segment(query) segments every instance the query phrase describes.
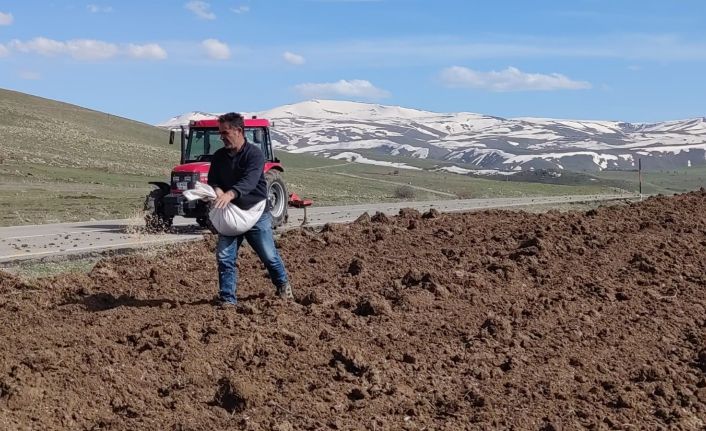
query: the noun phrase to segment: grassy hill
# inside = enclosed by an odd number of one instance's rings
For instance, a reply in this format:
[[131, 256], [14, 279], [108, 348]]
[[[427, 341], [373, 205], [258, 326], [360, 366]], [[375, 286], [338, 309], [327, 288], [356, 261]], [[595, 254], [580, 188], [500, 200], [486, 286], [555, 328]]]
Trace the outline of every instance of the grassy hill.
[[[32, 164], [52, 168], [65, 168], [133, 175], [159, 175], [166, 176], [169, 172], [166, 163], [178, 159], [178, 148], [168, 146], [168, 133], [150, 125], [64, 103], [0, 89], [0, 128], [3, 138], [1, 142], [3, 165], [10, 163]], [[167, 170], [155, 172], [157, 165]]]
[[0, 187], [0, 205], [7, 210], [0, 213], [0, 225], [7, 225], [125, 217], [139, 207], [148, 189], [147, 181], [168, 177], [171, 162], [178, 159], [178, 149], [168, 145], [168, 133], [149, 125], [63, 103], [6, 90], [0, 89]]
[[[144, 197], [151, 188], [148, 181], [165, 181], [179, 158], [178, 146], [168, 146], [168, 132], [150, 125], [72, 105], [11, 91], [0, 89], [0, 205], [7, 210], [0, 212], [0, 225], [10, 225], [120, 218], [139, 216]], [[568, 185], [485, 179], [436, 172], [399, 170], [386, 167], [346, 163], [313, 156], [278, 152], [286, 168], [285, 178], [291, 191], [314, 199], [316, 205], [393, 201], [408, 199], [425, 200], [467, 197], [524, 196], [613, 192], [615, 183], [612, 179]], [[411, 185], [412, 193], [401, 197], [399, 188]], [[425, 168], [425, 161], [415, 160]]]

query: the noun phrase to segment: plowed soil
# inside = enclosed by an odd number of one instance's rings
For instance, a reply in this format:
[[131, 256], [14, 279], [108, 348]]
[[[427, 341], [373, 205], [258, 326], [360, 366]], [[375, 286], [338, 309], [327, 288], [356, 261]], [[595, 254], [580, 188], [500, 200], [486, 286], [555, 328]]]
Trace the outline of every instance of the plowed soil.
[[0, 429], [296, 430], [301, 429], [509, 429], [526, 430], [593, 429], [704, 429], [706, 422], [706, 191], [583, 212], [534, 214], [500, 211], [457, 214], [420, 213], [408, 209], [392, 219], [379, 214], [348, 225], [329, 225], [320, 232], [301, 230], [287, 232], [278, 242], [294, 286], [296, 303], [277, 300], [262, 265], [247, 247], [240, 256], [239, 306], [220, 309], [209, 304], [217, 285], [213, 238], [169, 251], [159, 258], [128, 256], [100, 261], [90, 273], [59, 276], [26, 283], [4, 272], [0, 280]]

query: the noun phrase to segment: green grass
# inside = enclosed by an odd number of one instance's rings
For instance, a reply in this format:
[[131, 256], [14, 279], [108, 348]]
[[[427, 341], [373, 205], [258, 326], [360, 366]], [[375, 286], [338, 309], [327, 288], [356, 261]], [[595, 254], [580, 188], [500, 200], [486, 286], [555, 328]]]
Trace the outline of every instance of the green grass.
[[14, 263], [0, 268], [0, 270], [6, 271], [16, 275], [25, 280], [29, 280], [74, 272], [79, 273], [89, 273], [97, 261], [103, 257], [100, 256], [70, 260], [61, 260], [50, 262], [33, 261], [33, 260]]
[[[642, 190], [644, 194], [663, 194], [668, 195], [696, 190], [702, 187], [706, 187], [706, 166], [695, 167], [682, 169], [657, 171], [643, 171], [642, 176], [643, 185]], [[595, 176], [602, 179], [618, 180], [622, 181], [626, 184], [625, 188], [633, 192], [637, 193], [639, 189], [638, 172], [608, 171], [597, 173]]]
[[4, 184], [0, 191], [0, 205], [7, 209], [0, 214], [0, 225], [5, 226], [28, 224], [58, 223], [60, 222], [130, 218], [135, 216], [138, 209], [143, 207], [144, 197], [148, 192], [149, 188], [135, 189], [124, 189], [117, 187], [96, 186], [88, 184], [83, 185], [81, 190], [46, 184], [20, 184], [12, 185]]
[[329, 167], [345, 163], [344, 161], [328, 159], [324, 157], [314, 156], [306, 154], [289, 153], [277, 150], [275, 156], [281, 160], [284, 165], [286, 170], [292, 170], [309, 169]]
[[36, 224], [108, 219], [118, 219], [134, 217], [142, 207], [146, 194], [153, 188], [147, 182], [161, 180], [167, 177], [153, 177], [129, 173], [123, 174], [92, 168], [84, 168], [49, 166], [42, 164], [12, 162], [0, 165], [0, 205], [7, 210], [0, 213], [0, 225], [4, 226], [26, 224]]

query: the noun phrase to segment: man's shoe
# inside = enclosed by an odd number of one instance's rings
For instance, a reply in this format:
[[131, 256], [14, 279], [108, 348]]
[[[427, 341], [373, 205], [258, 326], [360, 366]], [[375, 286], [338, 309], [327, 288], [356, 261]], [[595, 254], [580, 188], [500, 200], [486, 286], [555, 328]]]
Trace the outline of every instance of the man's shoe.
[[277, 288], [277, 294], [280, 298], [285, 299], [292, 299], [294, 298], [292, 288], [290, 283], [288, 283], [284, 285]]
[[213, 305], [218, 308], [222, 308], [220, 309], [234, 307], [238, 304], [236, 302], [228, 301], [225, 300], [219, 297], [217, 297], [212, 300], [212, 305]]

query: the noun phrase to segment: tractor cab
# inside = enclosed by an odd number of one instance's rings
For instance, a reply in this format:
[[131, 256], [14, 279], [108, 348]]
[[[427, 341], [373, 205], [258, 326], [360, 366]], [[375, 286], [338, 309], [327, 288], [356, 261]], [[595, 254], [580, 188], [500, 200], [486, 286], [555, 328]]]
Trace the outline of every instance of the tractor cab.
[[[225, 145], [219, 135], [217, 120], [200, 120], [191, 122], [188, 128], [181, 126], [181, 163], [208, 162], [216, 151]], [[270, 121], [262, 119], [247, 119], [245, 123], [245, 136], [248, 143], [258, 146], [265, 156], [265, 160], [269, 162], [280, 162], [274, 158], [269, 130]], [[174, 143], [176, 130], [172, 130], [170, 134], [170, 144]]]

